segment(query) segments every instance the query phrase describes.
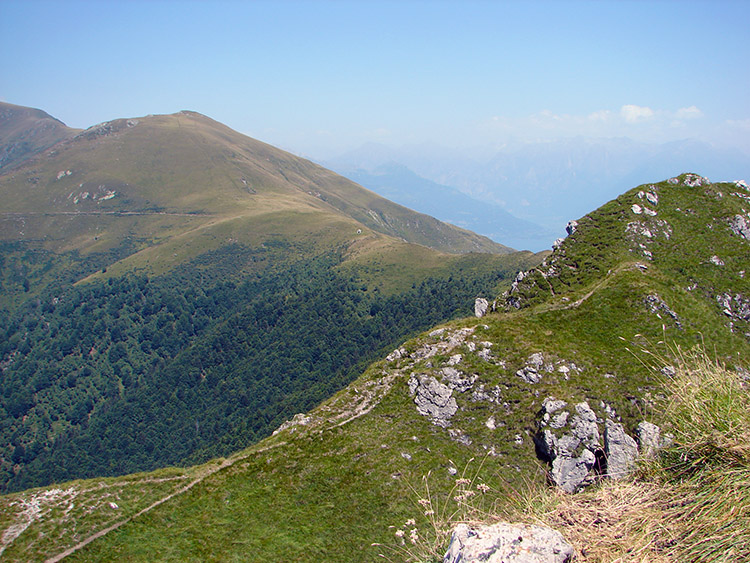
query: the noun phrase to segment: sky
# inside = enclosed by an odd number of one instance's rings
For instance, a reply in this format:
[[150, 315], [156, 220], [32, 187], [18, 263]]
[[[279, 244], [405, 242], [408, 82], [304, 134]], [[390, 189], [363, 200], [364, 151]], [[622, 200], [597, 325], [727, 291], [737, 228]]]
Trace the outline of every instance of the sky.
[[750, 152], [750, 1], [553, 1], [549, 2], [409, 1], [235, 1], [229, 2], [0, 0], [0, 101], [43, 109], [72, 127], [83, 128], [111, 119], [194, 109], [241, 132], [300, 154], [323, 160], [371, 141], [393, 146], [430, 143], [448, 147], [485, 148], [517, 142], [574, 137], [624, 137], [654, 142], [693, 138]]

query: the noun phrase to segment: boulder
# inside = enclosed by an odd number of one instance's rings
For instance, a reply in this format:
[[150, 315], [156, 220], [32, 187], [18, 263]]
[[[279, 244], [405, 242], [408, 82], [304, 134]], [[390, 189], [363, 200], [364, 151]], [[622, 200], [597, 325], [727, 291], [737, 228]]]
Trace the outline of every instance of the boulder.
[[457, 412], [458, 408], [455, 398], [452, 396], [453, 390], [449, 387], [441, 383], [432, 376], [424, 375], [419, 375], [410, 377], [409, 384], [410, 391], [414, 396], [414, 401], [420, 414], [424, 416], [429, 416], [435, 424], [444, 427], [449, 426], [449, 419]]
[[454, 529], [448, 549], [443, 559], [443, 563], [566, 563], [573, 560], [574, 551], [559, 532], [548, 527], [526, 524], [497, 523], [492, 525], [478, 526], [469, 526], [461, 523]]
[[605, 431], [604, 438], [605, 452], [607, 463], [607, 474], [610, 478], [617, 479], [621, 479], [627, 477], [633, 469], [638, 455], [638, 446], [634, 439], [626, 434], [622, 425], [607, 418], [605, 425]]
[[568, 493], [574, 493], [581, 489], [589, 480], [589, 474], [597, 462], [595, 454], [588, 449], [584, 449], [580, 455], [576, 457], [566, 456], [559, 456], [554, 459], [552, 463], [551, 476], [552, 481], [563, 490]]
[[[571, 412], [564, 410], [566, 402], [548, 397], [543, 402], [543, 416], [540, 422], [542, 430], [536, 437], [538, 452], [551, 463], [550, 480], [566, 492], [574, 493], [591, 481], [590, 473], [597, 463], [596, 453], [600, 448], [600, 435], [596, 414], [585, 401], [575, 405], [575, 414], [570, 417]], [[561, 434], [555, 435], [552, 430], [564, 429]]]
[[653, 458], [661, 447], [661, 428], [657, 425], [643, 420], [637, 427], [637, 434], [640, 446], [641, 455], [646, 458]]

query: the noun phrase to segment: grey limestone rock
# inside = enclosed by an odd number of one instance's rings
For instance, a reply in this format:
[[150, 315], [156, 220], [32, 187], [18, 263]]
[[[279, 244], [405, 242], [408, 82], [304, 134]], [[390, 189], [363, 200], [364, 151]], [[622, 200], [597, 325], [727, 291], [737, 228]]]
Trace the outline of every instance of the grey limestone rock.
[[661, 446], [661, 428], [657, 425], [643, 420], [637, 427], [637, 434], [640, 445], [641, 455], [647, 458], [651, 458], [654, 457]]
[[605, 425], [605, 434], [604, 438], [605, 446], [605, 453], [607, 461], [607, 475], [614, 479], [621, 479], [629, 475], [634, 467], [638, 454], [638, 447], [634, 439], [626, 434], [622, 425], [607, 418]]
[[584, 449], [578, 457], [572, 457], [560, 456], [555, 458], [552, 463], [551, 478], [558, 486], [566, 492], [571, 493], [577, 492], [588, 480], [590, 473], [596, 462], [595, 454], [588, 449]]
[[[563, 490], [570, 493], [576, 492], [590, 480], [590, 473], [596, 463], [596, 451], [601, 448], [599, 428], [597, 422], [597, 416], [586, 402], [575, 404], [575, 413], [567, 424], [571, 413], [567, 410], [562, 410], [568, 405], [563, 401], [548, 397], [543, 402], [543, 415], [540, 424], [542, 428], [536, 439], [537, 446], [541, 455], [551, 461], [552, 467], [549, 479]], [[564, 429], [561, 434], [556, 435], [552, 430]]]
[[454, 529], [448, 549], [443, 559], [443, 563], [566, 563], [572, 561], [574, 551], [559, 532], [548, 527], [526, 524], [500, 523], [476, 527], [461, 523]]
[[431, 376], [425, 375], [413, 375], [409, 381], [409, 387], [410, 391], [414, 396], [414, 401], [417, 406], [418, 412], [424, 416], [429, 416], [435, 424], [446, 428], [449, 424], [449, 420], [456, 412], [458, 408], [455, 398], [452, 396], [453, 390], [448, 386], [441, 383]]
[[488, 300], [484, 298], [478, 297], [475, 301], [474, 310], [476, 318], [480, 318], [486, 315], [489, 309], [489, 304]]

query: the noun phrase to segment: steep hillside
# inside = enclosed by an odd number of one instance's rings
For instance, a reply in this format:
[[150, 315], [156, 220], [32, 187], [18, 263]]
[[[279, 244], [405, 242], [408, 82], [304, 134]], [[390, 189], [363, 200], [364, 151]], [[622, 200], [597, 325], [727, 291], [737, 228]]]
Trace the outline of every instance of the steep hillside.
[[88, 129], [45, 150], [1, 175], [0, 253], [0, 490], [14, 490], [74, 478], [124, 474], [180, 463], [195, 463], [245, 447], [264, 437], [295, 412], [313, 407], [359, 375], [366, 365], [406, 336], [469, 311], [472, 297], [498, 290], [519, 268], [537, 264], [540, 256], [514, 252], [485, 238], [402, 208], [323, 168], [235, 132], [197, 113], [181, 112], [176, 115], [114, 120]]
[[[358, 229], [391, 236], [447, 252], [501, 252], [507, 249], [484, 238], [445, 224], [392, 203], [319, 166], [242, 135], [194, 111], [170, 115], [114, 120], [85, 130], [48, 153], [1, 177], [0, 187], [4, 200], [3, 240], [44, 240], [47, 249], [95, 252], [116, 246], [126, 235], [133, 239], [136, 251], [178, 236], [192, 238], [196, 230], [220, 233], [219, 226], [244, 221], [273, 222], [276, 234], [294, 234], [301, 224], [317, 238], [322, 231], [337, 230], [338, 241], [353, 240]], [[306, 221], [288, 221], [290, 211], [306, 217]]]
[[2, 497], [4, 555], [9, 561], [69, 554], [71, 560], [198, 560], [371, 561], [381, 554], [392, 560], [412, 560], [413, 551], [435, 541], [437, 530], [468, 505], [491, 511], [517, 501], [529, 484], [545, 484], [548, 472], [546, 461], [536, 458], [541, 418], [550, 400], [585, 406], [593, 415], [592, 423], [619, 422], [630, 435], [641, 420], [661, 421], [657, 403], [676, 345], [688, 348], [700, 343], [731, 370], [746, 374], [750, 361], [750, 281], [745, 273], [750, 260], [750, 193], [744, 183], [714, 183], [693, 174], [635, 188], [570, 226], [572, 233], [539, 268], [520, 276], [495, 313], [442, 325], [398, 346], [388, 357], [371, 365], [355, 382], [308, 414], [298, 415], [258, 445], [206, 465], [120, 479], [77, 482]]
[[71, 137], [76, 134], [78, 130], [70, 128], [60, 121], [40, 110], [0, 102], [0, 172], [18, 164], [64, 139]]

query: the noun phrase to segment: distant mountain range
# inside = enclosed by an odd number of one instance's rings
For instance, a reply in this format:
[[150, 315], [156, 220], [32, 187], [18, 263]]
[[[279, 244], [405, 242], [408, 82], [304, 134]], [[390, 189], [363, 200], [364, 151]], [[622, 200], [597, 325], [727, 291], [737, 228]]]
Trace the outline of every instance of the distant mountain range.
[[415, 209], [453, 224], [476, 232], [514, 248], [538, 250], [549, 248], [549, 241], [555, 238], [554, 232], [539, 225], [515, 217], [498, 204], [476, 199], [456, 189], [422, 178], [403, 165], [393, 163], [376, 166], [372, 171], [359, 169], [348, 172], [347, 177], [389, 199], [410, 208]]
[[[632, 186], [657, 178], [671, 176], [685, 170], [699, 170], [711, 179], [722, 180], [750, 177], [750, 156], [736, 150], [720, 149], [694, 139], [662, 144], [647, 144], [624, 138], [593, 139], [581, 137], [505, 146], [492, 153], [453, 150], [435, 145], [416, 145], [397, 148], [371, 143], [327, 161], [326, 165], [374, 190], [392, 191], [395, 185], [402, 191], [404, 200], [412, 193], [420, 195], [411, 201], [414, 209], [430, 208], [436, 217], [456, 217], [454, 191], [483, 202], [484, 206], [464, 205], [460, 224], [515, 247], [536, 250], [549, 247], [555, 238], [564, 236], [567, 221], [578, 218]], [[491, 229], [487, 219], [498, 206], [514, 216], [543, 227], [530, 238], [525, 229]], [[443, 188], [431, 190], [431, 198], [423, 197], [425, 180], [439, 184]], [[382, 181], [383, 168], [399, 177]]]

